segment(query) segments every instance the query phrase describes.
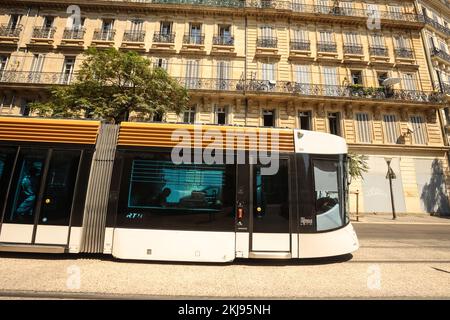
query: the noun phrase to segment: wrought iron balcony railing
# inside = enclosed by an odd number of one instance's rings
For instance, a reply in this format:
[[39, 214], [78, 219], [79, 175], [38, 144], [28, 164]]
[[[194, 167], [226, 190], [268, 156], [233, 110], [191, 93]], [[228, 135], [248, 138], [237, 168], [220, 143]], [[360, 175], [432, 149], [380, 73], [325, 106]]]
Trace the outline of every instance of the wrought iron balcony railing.
[[145, 31], [138, 31], [128, 30], [124, 32], [123, 41], [128, 42], [144, 42], [145, 36]]
[[430, 25], [434, 27], [436, 29], [440, 31], [449, 36], [450, 36], [450, 28], [447, 27], [442, 25], [431, 18], [427, 16], [424, 16], [425, 23]]
[[84, 38], [85, 32], [86, 31], [84, 27], [82, 28], [66, 28], [63, 33], [63, 37], [62, 38], [66, 40], [81, 40]]
[[19, 25], [13, 28], [11, 27], [7, 24], [4, 24], [0, 25], [0, 37], [15, 38], [19, 37], [20, 33], [22, 29], [22, 25]]
[[413, 59], [414, 57], [413, 50], [409, 48], [395, 48], [395, 56], [400, 58], [404, 58]]
[[95, 30], [94, 31], [93, 40], [96, 41], [114, 41], [115, 33], [116, 31], [113, 29], [109, 30], [97, 29]]
[[[249, 92], [287, 94], [301, 96], [325, 96], [346, 99], [396, 100], [413, 102], [442, 103], [444, 100], [444, 95], [440, 93], [419, 91], [391, 89], [387, 87], [370, 88], [357, 85], [342, 86], [338, 85], [332, 85], [301, 83], [290, 81], [246, 80], [201, 78], [195, 77], [186, 77], [182, 78], [176, 78], [181, 85], [190, 90], [207, 90], [214, 91], [219, 90], [224, 91], [241, 92], [245, 91]], [[76, 79], [77, 73], [45, 72], [34, 72], [12, 71], [5, 70], [0, 72], [0, 83], [12, 83], [51, 85], [66, 85], [71, 83]], [[445, 87], [450, 90], [450, 84]], [[450, 95], [450, 91], [446, 92]]]
[[336, 43], [330, 42], [318, 42], [317, 44], [317, 48], [318, 52], [337, 52], [337, 47]]
[[155, 32], [153, 36], [153, 42], [158, 43], [174, 43], [175, 39], [175, 34], [173, 33], [167, 33]]
[[204, 43], [204, 34], [185, 34], [183, 38], [183, 42], [184, 44], [203, 45]]
[[217, 36], [217, 35], [213, 37], [213, 45], [230, 46], [234, 46], [234, 37], [232, 36]]
[[0, 72], [0, 83], [18, 83], [33, 84], [54, 85], [58, 84], [65, 85], [70, 84], [76, 77], [74, 73], [50, 72], [35, 72], [13, 71], [5, 70]]
[[431, 53], [432, 56], [436, 56], [444, 60], [450, 64], [450, 54], [444, 51], [437, 48], [434, 48]]
[[388, 50], [386, 47], [374, 46], [370, 46], [369, 49], [370, 55], [373, 56], [387, 57], [388, 55]]
[[271, 37], [262, 37], [257, 39], [257, 47], [266, 48], [277, 48], [277, 38]]
[[[270, 10], [285, 10], [302, 13], [307, 13], [320, 14], [332, 16], [349, 16], [354, 17], [367, 18], [369, 14], [367, 10], [352, 8], [346, 8], [338, 6], [307, 5], [300, 3], [296, 3], [291, 0], [110, 0], [108, 1], [129, 2], [145, 3], [152, 4], [162, 4], [185, 5], [212, 7], [243, 8]], [[414, 13], [402, 13], [378, 10], [377, 13], [381, 19], [414, 22], [423, 22], [423, 17]], [[440, 0], [444, 1], [448, 0]]]
[[40, 27], [34, 27], [32, 34], [32, 38], [41, 39], [53, 39], [56, 29], [57, 28], [51, 27], [52, 28]]
[[363, 49], [362, 45], [344, 45], [344, 53], [347, 54], [353, 54], [362, 55], [363, 53]]
[[310, 41], [303, 40], [299, 41], [300, 40], [295, 40], [290, 42], [290, 49], [293, 50], [297, 50], [310, 51]]
[[450, 95], [450, 82], [443, 82], [442, 85], [442, 92], [447, 95]]

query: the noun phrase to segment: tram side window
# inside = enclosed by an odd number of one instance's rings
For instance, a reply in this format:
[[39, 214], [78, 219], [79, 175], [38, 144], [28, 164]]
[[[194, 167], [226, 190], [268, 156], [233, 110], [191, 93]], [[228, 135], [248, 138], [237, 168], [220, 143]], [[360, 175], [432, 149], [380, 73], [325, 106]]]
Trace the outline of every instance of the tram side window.
[[224, 165], [187, 164], [175, 165], [168, 159], [132, 159], [129, 179], [127, 209], [123, 222], [128, 225], [131, 221], [136, 220], [144, 223], [143, 227], [156, 228], [166, 228], [211, 230], [232, 230], [234, 223], [234, 166]]
[[[0, 204], [3, 204], [5, 200], [4, 198], [6, 194], [6, 192], [8, 185], [13, 163], [16, 150], [12, 148], [0, 148]], [[0, 205], [0, 211], [3, 207]]]
[[315, 201], [317, 229], [319, 231], [334, 229], [343, 226], [344, 224], [341, 213], [340, 193], [339, 186], [339, 165], [337, 161], [323, 160], [314, 160], [313, 164], [314, 166]]
[[80, 151], [70, 150], [53, 150], [49, 168], [47, 175], [43, 201], [40, 216], [40, 223], [48, 225], [68, 225], [71, 211], [75, 183], [78, 171], [78, 167], [80, 156]]
[[12, 206], [5, 217], [5, 221], [16, 223], [33, 223], [35, 212], [35, 206], [39, 190], [39, 187], [42, 175], [42, 171], [47, 153], [47, 150], [42, 150], [22, 149], [20, 153], [16, 166], [17, 170], [15, 170], [14, 183], [9, 196], [11, 198], [8, 202]]

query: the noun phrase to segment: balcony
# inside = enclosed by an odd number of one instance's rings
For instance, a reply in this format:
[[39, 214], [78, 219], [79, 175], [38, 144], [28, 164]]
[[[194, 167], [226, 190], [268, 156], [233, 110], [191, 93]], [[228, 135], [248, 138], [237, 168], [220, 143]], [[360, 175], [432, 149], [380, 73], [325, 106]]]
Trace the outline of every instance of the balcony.
[[277, 38], [271, 37], [263, 37], [257, 39], [257, 47], [262, 48], [277, 48]]
[[433, 48], [431, 55], [434, 58], [438, 58], [442, 62], [448, 65], [450, 65], [450, 54], [444, 51], [437, 48]]
[[54, 36], [56, 29], [57, 28], [51, 27], [52, 28], [42, 27], [34, 27], [31, 38], [30, 43], [31, 45], [48, 46], [53, 46], [54, 40]]
[[414, 59], [414, 54], [412, 49], [408, 48], [395, 48], [395, 54], [396, 58], [405, 59]]
[[140, 31], [128, 30], [124, 32], [121, 48], [127, 48], [139, 50], [145, 50], [145, 31]]
[[385, 87], [365, 87], [358, 85], [351, 85], [347, 86], [315, 84], [300, 83], [288, 81], [250, 80], [220, 79], [198, 78], [176, 78], [181, 85], [190, 90], [230, 91], [234, 92], [261, 93], [266, 93], [283, 94], [310, 97], [332, 97], [338, 99], [355, 100], [402, 101], [422, 103], [442, 103], [444, 98], [442, 94], [434, 92], [429, 92], [405, 90], [389, 89]]
[[213, 43], [211, 53], [213, 55], [231, 55], [235, 56], [237, 52], [234, 52], [234, 37], [232, 36], [223, 36], [215, 35], [213, 38]]
[[256, 43], [256, 49], [255, 56], [261, 58], [273, 58], [278, 59], [282, 56], [278, 54], [278, 50], [277, 45], [278, 43], [277, 38], [273, 37], [260, 37], [262, 38], [257, 38]]
[[425, 16], [424, 19], [426, 24], [430, 25], [437, 31], [448, 37], [450, 36], [450, 28], [444, 26], [432, 19], [432, 18]]
[[213, 45], [224, 46], [234, 46], [234, 37], [232, 36], [217, 36], [217, 35], [213, 37]]
[[10, 71], [6, 70], [1, 72], [0, 73], [0, 83], [15, 84], [27, 84], [27, 87], [29, 84], [44, 85], [66, 85], [71, 83], [75, 78], [75, 74], [68, 74], [60, 72], [34, 72], [14, 71]]
[[314, 59], [311, 55], [311, 48], [310, 41], [308, 40], [294, 40], [290, 42], [289, 60], [304, 60], [313, 61]]
[[318, 42], [317, 45], [317, 50], [318, 52], [333, 53], [337, 53], [337, 47], [336, 43], [328, 42]]
[[204, 45], [204, 34], [185, 34], [183, 38], [183, 44], [188, 45]]
[[311, 49], [310, 45], [310, 41], [303, 40], [299, 41], [295, 40], [290, 42], [290, 50], [301, 51], [310, 51]]
[[344, 54], [349, 55], [363, 55], [363, 49], [362, 45], [344, 45]]
[[83, 50], [85, 32], [86, 32], [85, 28], [66, 28], [64, 30], [61, 42], [61, 47], [79, 47]]
[[96, 29], [94, 32], [92, 42], [92, 46], [101, 47], [112, 47], [114, 44], [114, 40], [116, 31], [113, 28], [112, 30]]
[[374, 46], [370, 46], [369, 48], [369, 52], [371, 56], [380, 57], [388, 57], [388, 50], [386, 47]]
[[183, 45], [181, 51], [180, 49], [180, 53], [187, 54], [206, 54], [206, 52], [204, 49], [204, 38], [205, 40], [204, 34], [185, 34], [183, 37]]
[[14, 28], [13, 28], [6, 24], [2, 24], [4, 25], [0, 25], [0, 44], [5, 45], [12, 45], [16, 46], [19, 40], [20, 34], [22, 30], [22, 26], [20, 25], [19, 25]]
[[174, 53], [176, 52], [174, 48], [175, 37], [175, 33], [167, 33], [155, 32], [153, 35], [153, 41], [152, 46], [150, 50], [150, 52], [155, 52], [155, 53], [159, 52]]

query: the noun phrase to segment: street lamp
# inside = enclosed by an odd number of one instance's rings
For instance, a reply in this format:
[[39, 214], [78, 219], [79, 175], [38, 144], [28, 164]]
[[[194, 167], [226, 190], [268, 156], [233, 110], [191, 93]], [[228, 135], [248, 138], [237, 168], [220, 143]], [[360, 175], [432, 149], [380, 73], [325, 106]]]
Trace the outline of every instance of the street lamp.
[[390, 158], [386, 157], [385, 160], [387, 164], [388, 168], [388, 173], [387, 171], [386, 179], [389, 179], [390, 192], [391, 200], [391, 205], [392, 209], [393, 219], [394, 221], [396, 218], [396, 216], [395, 207], [393, 194], [392, 179], [396, 179], [396, 176], [393, 170], [390, 165], [392, 160], [392, 158]]

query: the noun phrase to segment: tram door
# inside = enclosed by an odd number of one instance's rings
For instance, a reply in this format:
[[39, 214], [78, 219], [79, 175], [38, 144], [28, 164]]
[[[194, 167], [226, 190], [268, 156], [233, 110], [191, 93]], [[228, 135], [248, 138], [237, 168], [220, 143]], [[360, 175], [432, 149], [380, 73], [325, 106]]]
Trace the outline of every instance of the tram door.
[[291, 216], [289, 203], [290, 187], [289, 174], [289, 159], [279, 159], [279, 167], [277, 172], [272, 175], [266, 175], [261, 165], [250, 165], [250, 184], [251, 188], [250, 197], [250, 224], [251, 228], [250, 241], [250, 256], [258, 257], [258, 253], [267, 255], [278, 253], [283, 257], [290, 257], [291, 248], [290, 217]]
[[0, 148], [0, 177], [2, 196], [1, 201], [5, 203], [0, 207], [2, 211], [2, 222], [0, 226], [0, 242], [5, 243], [66, 245], [68, 243], [71, 208], [80, 159], [81, 151], [75, 150], [66, 150], [27, 148], [12, 149]]

